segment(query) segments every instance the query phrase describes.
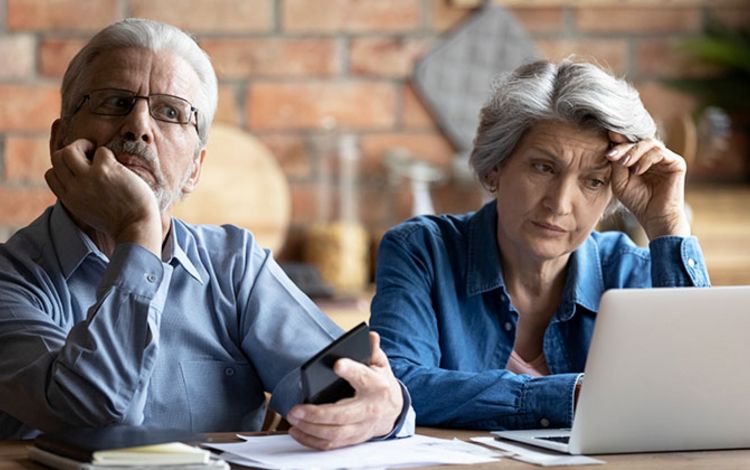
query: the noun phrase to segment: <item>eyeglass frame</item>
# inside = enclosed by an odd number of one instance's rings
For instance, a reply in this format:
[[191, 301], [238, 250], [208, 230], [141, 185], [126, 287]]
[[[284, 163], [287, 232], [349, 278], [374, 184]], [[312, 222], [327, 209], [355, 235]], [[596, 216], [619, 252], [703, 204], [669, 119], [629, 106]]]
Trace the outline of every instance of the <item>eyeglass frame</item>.
[[[91, 90], [83, 96], [71, 115], [75, 115], [84, 105], [88, 101], [91, 99], [91, 93], [103, 91], [117, 91], [126, 93], [131, 95], [131, 103], [129, 108], [126, 113], [121, 114], [105, 113], [98, 112], [91, 110], [92, 114], [104, 116], [117, 116], [121, 117], [126, 116], [131, 113], [138, 99], [144, 99], [147, 103], [150, 116], [156, 120], [172, 124], [178, 124], [183, 125], [190, 124], [190, 117], [195, 116], [194, 126], [200, 138], [200, 132], [198, 126], [198, 109], [187, 100], [179, 96], [163, 93], [155, 93], [148, 95], [139, 95], [129, 90], [117, 88], [99, 88]], [[187, 103], [190, 107], [190, 113], [187, 122], [173, 121], [169, 121], [158, 117], [153, 114], [150, 103], [151, 96], [165, 96], [177, 99]]]

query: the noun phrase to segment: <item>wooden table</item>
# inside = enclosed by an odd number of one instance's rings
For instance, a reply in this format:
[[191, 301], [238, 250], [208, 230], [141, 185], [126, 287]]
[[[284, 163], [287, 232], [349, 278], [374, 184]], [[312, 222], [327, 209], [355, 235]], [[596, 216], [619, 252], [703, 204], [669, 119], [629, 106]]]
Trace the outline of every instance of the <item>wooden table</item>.
[[[595, 466], [563, 467], [567, 469], [578, 469], [593, 470], [597, 468], [632, 470], [637, 469], [645, 470], [654, 469], [702, 470], [709, 469], [714, 470], [750, 468], [750, 449], [744, 450], [677, 452], [662, 453], [607, 455], [597, 457], [607, 462], [606, 467]], [[0, 470], [36, 469], [46, 468], [27, 459], [27, 448], [31, 443], [22, 441], [0, 441]], [[417, 433], [450, 439], [455, 437], [466, 440], [471, 437], [486, 434], [480, 431], [468, 431], [425, 428], [418, 428]], [[472, 466], [471, 468], [482, 469], [530, 469], [538, 467], [509, 459], [504, 459], [497, 462]], [[218, 440], [227, 440], [234, 436], [230, 433], [209, 434]], [[425, 467], [434, 469], [459, 468], [468, 468], [465, 466], [442, 466], [438, 467]]]

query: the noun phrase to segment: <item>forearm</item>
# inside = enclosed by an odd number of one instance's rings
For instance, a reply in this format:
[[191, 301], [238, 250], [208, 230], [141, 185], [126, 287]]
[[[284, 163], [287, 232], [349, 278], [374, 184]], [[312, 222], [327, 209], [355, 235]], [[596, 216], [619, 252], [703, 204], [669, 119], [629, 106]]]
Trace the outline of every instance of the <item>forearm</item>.
[[4, 345], [3, 357], [0, 361], [0, 400], [5, 411], [29, 425], [44, 430], [56, 429], [67, 426], [99, 426], [121, 423], [139, 424], [142, 420], [147, 388], [157, 351], [159, 320], [172, 270], [143, 249], [128, 245], [119, 248], [115, 253], [98, 288], [96, 303], [90, 308], [86, 319], [67, 332], [51, 321], [48, 313], [36, 311], [30, 306], [13, 306], [12, 311], [16, 314], [4, 318], [0, 327], [0, 338]]
[[444, 426], [458, 428], [489, 429], [524, 429], [546, 427], [570, 427], [573, 418], [575, 384], [578, 374], [562, 374], [536, 378], [513, 374], [504, 370], [490, 370], [478, 372], [456, 371], [429, 367], [411, 366], [397, 360], [393, 365], [395, 374], [402, 379], [409, 389], [417, 416], [417, 424], [423, 426]]

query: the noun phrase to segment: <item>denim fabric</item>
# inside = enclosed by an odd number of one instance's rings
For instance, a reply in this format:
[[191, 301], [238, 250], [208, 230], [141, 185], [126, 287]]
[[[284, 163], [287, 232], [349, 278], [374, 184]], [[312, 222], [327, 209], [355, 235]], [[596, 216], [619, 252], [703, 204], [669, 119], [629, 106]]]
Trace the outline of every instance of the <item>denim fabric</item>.
[[544, 355], [552, 375], [538, 378], [510, 373], [505, 368], [514, 343], [518, 314], [511, 302], [504, 282], [496, 236], [497, 214], [495, 203], [491, 202], [474, 214], [417, 217], [394, 228], [386, 234], [379, 248], [376, 277], [377, 291], [372, 304], [371, 326], [379, 332], [395, 373], [409, 388], [417, 415], [417, 425], [460, 427], [483, 429], [516, 429], [546, 427], [568, 427], [572, 424], [575, 383], [584, 367], [601, 295], [606, 289], [658, 286], [709, 286], [709, 280], [701, 250], [695, 237], [661, 237], [652, 241], [647, 249], [634, 245], [627, 236], [618, 232], [594, 233], [571, 255], [562, 300], [546, 331], [543, 342]]
[[[119, 244], [109, 260], [72, 221], [59, 203], [0, 246], [0, 438], [32, 437], [40, 430], [53, 430], [68, 426], [102, 426], [120, 423], [206, 431], [259, 430], [265, 410], [264, 391], [272, 393], [272, 406], [283, 415], [301, 399], [298, 366], [342, 333], [286, 276], [267, 251], [258, 246], [250, 232], [236, 227], [189, 225], [174, 218], [161, 259], [139, 245]], [[408, 393], [404, 390], [404, 410], [393, 432], [413, 433], [413, 418]]]

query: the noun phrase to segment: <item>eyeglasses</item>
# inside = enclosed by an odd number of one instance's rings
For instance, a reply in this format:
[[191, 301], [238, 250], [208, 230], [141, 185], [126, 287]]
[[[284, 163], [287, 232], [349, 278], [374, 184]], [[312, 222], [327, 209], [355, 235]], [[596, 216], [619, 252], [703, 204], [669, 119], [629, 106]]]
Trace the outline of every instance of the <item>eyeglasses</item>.
[[151, 94], [147, 96], [138, 95], [128, 90], [107, 88], [93, 90], [84, 96], [73, 114], [77, 113], [86, 102], [90, 102], [90, 111], [94, 114], [108, 116], [126, 116], [131, 112], [138, 99], [145, 99], [148, 103], [150, 115], [155, 119], [164, 122], [183, 125], [190, 124], [192, 116], [195, 115], [195, 127], [198, 131], [197, 116], [198, 109], [194, 107], [185, 99], [170, 94]]

